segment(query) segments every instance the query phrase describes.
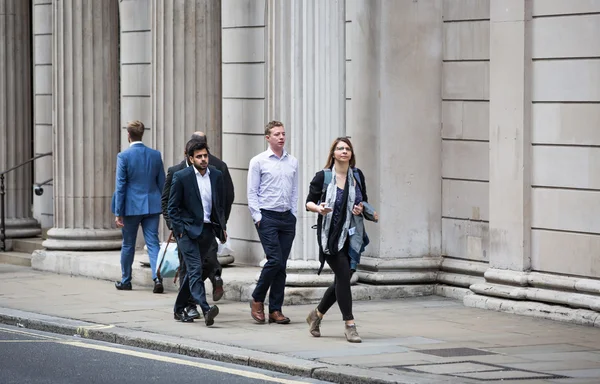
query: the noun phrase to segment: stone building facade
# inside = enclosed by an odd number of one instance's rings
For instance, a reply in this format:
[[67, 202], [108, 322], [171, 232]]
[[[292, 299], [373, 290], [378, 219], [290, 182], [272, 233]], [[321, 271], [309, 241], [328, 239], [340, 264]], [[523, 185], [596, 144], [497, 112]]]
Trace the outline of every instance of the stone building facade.
[[[45, 151], [54, 153], [51, 160], [36, 161], [33, 175], [25, 168], [7, 178], [10, 236], [29, 236], [49, 227], [45, 247], [54, 251], [117, 250], [120, 246], [120, 232], [115, 230], [109, 204], [114, 185], [116, 153], [127, 146], [125, 123], [136, 118], [146, 122], [145, 143], [162, 151], [166, 167], [180, 160], [186, 139], [196, 129], [207, 132], [211, 149], [228, 163], [237, 190], [229, 230], [236, 252], [236, 265], [259, 265], [264, 256], [248, 211], [245, 190], [249, 158], [266, 148], [262, 128], [269, 119], [283, 120], [288, 133], [288, 150], [301, 161], [301, 197], [296, 240], [288, 266], [288, 283], [292, 286], [324, 285], [331, 277], [314, 278], [317, 261], [313, 214], [302, 210], [310, 179], [324, 164], [328, 148], [334, 137], [351, 135], [360, 167], [366, 172], [369, 197], [382, 214], [380, 224], [367, 226], [371, 241], [358, 274], [358, 283], [379, 287], [407, 287], [401, 294], [438, 294], [461, 298], [468, 305], [600, 325], [600, 319], [600, 199], [600, 71], [600, 0], [40, 0], [2, 0], [0, 94], [12, 96], [0, 100], [1, 170]], [[32, 183], [54, 178], [42, 196], [32, 196]]]

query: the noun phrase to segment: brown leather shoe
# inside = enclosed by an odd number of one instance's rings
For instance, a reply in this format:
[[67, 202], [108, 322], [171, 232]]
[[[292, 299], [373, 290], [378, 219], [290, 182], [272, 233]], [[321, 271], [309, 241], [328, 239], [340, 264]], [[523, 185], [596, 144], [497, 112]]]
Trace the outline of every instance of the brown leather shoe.
[[287, 317], [283, 315], [281, 311], [275, 311], [269, 314], [269, 323], [285, 324], [289, 324], [291, 320]]
[[265, 323], [264, 303], [252, 300], [250, 303], [251, 311], [251, 315], [253, 319], [259, 323]]

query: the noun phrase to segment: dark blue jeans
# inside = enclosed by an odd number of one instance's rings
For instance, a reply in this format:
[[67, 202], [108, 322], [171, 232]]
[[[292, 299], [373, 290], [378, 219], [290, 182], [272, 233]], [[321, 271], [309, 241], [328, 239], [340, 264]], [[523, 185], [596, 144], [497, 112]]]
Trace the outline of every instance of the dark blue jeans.
[[261, 210], [262, 214], [262, 218], [257, 229], [260, 240], [267, 258], [267, 262], [264, 266], [257, 284], [252, 296], [256, 302], [264, 302], [267, 292], [270, 287], [269, 300], [269, 312], [280, 311], [283, 305], [286, 276], [286, 268], [287, 262], [295, 236], [296, 228], [296, 218], [290, 211], [284, 212], [277, 212], [265, 210]]
[[199, 305], [203, 313], [206, 313], [210, 308], [207, 302], [203, 274], [203, 264], [200, 251], [200, 244], [198, 240], [189, 238], [186, 233], [182, 237], [177, 239], [178, 247], [181, 251], [186, 268], [186, 272], [182, 279], [180, 289], [176, 299], [174, 310], [176, 313], [179, 312], [189, 305], [189, 299], [191, 295], [194, 302]]

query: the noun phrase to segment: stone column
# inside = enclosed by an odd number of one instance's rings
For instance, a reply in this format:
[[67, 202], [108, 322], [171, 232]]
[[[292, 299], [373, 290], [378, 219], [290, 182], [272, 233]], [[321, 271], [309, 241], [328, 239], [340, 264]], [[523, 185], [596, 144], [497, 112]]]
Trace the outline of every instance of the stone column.
[[165, 166], [170, 166], [181, 161], [186, 143], [194, 131], [202, 131], [207, 134], [210, 150], [217, 158], [221, 156], [221, 9], [221, 0], [152, 0], [153, 10], [152, 38], [153, 44], [153, 65], [152, 86], [153, 90], [152, 137], [155, 148], [162, 152]]
[[[7, 170], [33, 157], [32, 138], [32, 120], [31, 43], [30, 2], [21, 0], [0, 0], [0, 7], [0, 75], [0, 153], [0, 172]], [[39, 224], [32, 216], [32, 164], [28, 164], [5, 175], [6, 238], [29, 237], [40, 234]]]
[[[52, 152], [52, 42], [52, 0], [33, 0], [32, 10], [33, 14], [33, 62], [34, 70], [33, 81], [34, 103], [34, 149], [35, 155]], [[41, 187], [42, 195], [35, 195], [33, 201], [34, 217], [41, 223], [41, 227], [47, 230], [53, 226], [53, 180]], [[48, 156], [36, 161], [34, 167], [34, 182], [43, 183], [53, 178], [52, 170], [53, 166], [52, 156]]]
[[305, 202], [310, 182], [317, 171], [323, 169], [332, 140], [345, 133], [345, 0], [320, 1], [300, 0], [283, 1], [267, 0], [267, 41], [266, 70], [267, 86], [266, 121], [279, 120], [284, 123], [288, 139], [287, 150], [298, 159], [300, 164], [298, 218], [295, 241], [288, 263], [287, 285], [295, 286], [318, 285], [328, 285], [332, 279], [331, 275], [316, 276], [315, 272], [319, 267], [316, 231], [310, 227], [316, 223], [316, 214], [305, 210]]
[[490, 156], [489, 206], [490, 214], [489, 234], [490, 242], [490, 268], [518, 271], [526, 271], [530, 269], [531, 261], [531, 154], [531, 69], [532, 63], [528, 24], [531, 18], [530, 2], [515, 2], [508, 5], [501, 1], [492, 1], [490, 7]]
[[441, 96], [442, 62], [442, 1], [357, 0], [353, 22], [352, 49], [352, 72], [348, 75], [353, 78], [352, 102], [347, 133], [351, 136], [355, 144], [359, 167], [365, 171], [369, 200], [380, 213], [380, 223], [367, 223], [367, 229], [371, 242], [362, 258], [359, 274], [359, 281], [376, 284], [432, 283], [436, 281], [436, 272], [440, 262], [441, 246]]
[[111, 211], [111, 198], [114, 191], [116, 158], [119, 147], [118, 34], [118, 0], [99, 1], [93, 0], [63, 0], [53, 2], [53, 44], [54, 111], [53, 122], [55, 131], [53, 144], [54, 160], [54, 192], [55, 206], [54, 227], [48, 231], [48, 239], [42, 244], [50, 250], [98, 250], [119, 249], [121, 245], [121, 231], [114, 228], [114, 217]]

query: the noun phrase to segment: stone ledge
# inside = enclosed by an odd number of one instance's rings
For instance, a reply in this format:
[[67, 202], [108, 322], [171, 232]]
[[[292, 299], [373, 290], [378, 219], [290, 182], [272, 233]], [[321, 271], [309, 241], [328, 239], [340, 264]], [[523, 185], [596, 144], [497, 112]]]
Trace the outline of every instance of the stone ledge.
[[491, 310], [545, 319], [572, 323], [589, 326], [600, 327], [600, 314], [594, 311], [583, 309], [575, 309], [557, 305], [552, 305], [528, 301], [518, 301], [484, 296], [476, 294], [466, 295], [463, 300], [463, 304], [468, 307]]

